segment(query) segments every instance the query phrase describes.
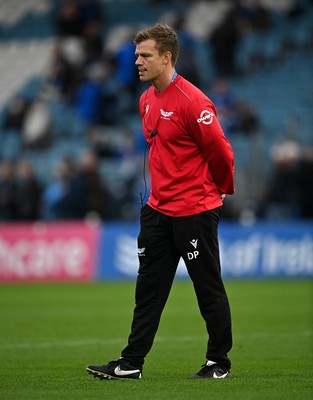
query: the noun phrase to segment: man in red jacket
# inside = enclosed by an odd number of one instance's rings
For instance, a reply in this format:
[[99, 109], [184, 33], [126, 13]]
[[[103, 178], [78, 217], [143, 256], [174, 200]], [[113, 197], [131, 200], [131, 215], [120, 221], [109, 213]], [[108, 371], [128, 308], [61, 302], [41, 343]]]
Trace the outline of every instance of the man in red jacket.
[[232, 346], [231, 317], [227, 295], [222, 281], [219, 254], [218, 227], [224, 195], [234, 193], [234, 160], [232, 148], [225, 137], [217, 117], [215, 106], [207, 96], [175, 71], [175, 65], [179, 50], [176, 32], [167, 25], [157, 23], [154, 27], [138, 32], [135, 38], [138, 71], [140, 80], [153, 83], [142, 95], [139, 103], [143, 129], [149, 150], [149, 163], [151, 179], [151, 189], [147, 204], [142, 204], [138, 242], [139, 271], [136, 286], [136, 302], [131, 331], [126, 348], [122, 352], [120, 358], [105, 365], [87, 367], [87, 371], [96, 377], [110, 379], [140, 379], [145, 358], [152, 346], [162, 312], [169, 294], [180, 258], [184, 259], [189, 275], [192, 279], [201, 314], [205, 322], [208, 335], [206, 362], [198, 372], [188, 378], [224, 378], [229, 375], [231, 364], [228, 354]]

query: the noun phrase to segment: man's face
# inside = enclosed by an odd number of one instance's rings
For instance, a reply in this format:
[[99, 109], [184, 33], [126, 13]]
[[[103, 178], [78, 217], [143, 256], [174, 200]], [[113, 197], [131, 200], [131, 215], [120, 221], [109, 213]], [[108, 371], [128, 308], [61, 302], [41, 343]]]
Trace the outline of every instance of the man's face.
[[135, 53], [137, 57], [135, 64], [138, 68], [140, 81], [144, 82], [148, 81], [152, 82], [158, 80], [165, 68], [166, 53], [160, 55], [157, 49], [155, 40], [149, 39], [142, 42], [137, 45]]

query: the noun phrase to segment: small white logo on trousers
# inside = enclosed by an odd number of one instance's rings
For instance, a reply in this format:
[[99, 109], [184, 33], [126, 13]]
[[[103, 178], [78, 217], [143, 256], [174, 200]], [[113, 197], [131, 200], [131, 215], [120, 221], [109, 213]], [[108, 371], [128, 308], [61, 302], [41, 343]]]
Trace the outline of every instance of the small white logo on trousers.
[[[194, 252], [187, 252], [187, 256], [189, 260], [196, 259], [198, 257], [199, 253], [199, 251], [195, 250]], [[194, 239], [190, 241], [190, 244], [196, 249], [197, 249], [197, 247], [198, 239]]]
[[138, 256], [145, 256], [145, 247], [141, 248], [138, 248]]
[[190, 241], [190, 242], [195, 249], [197, 249], [197, 247], [198, 239], [194, 239]]

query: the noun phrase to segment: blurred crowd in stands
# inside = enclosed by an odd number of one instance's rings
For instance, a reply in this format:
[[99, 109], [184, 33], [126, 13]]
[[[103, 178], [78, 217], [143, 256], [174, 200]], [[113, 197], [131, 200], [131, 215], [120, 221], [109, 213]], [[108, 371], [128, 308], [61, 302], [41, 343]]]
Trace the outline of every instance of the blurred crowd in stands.
[[[94, 218], [103, 219], [134, 219], [132, 192], [140, 187], [142, 162], [137, 159], [143, 156], [145, 144], [135, 133], [131, 134], [128, 125], [137, 115], [138, 99], [145, 87], [138, 80], [135, 62], [133, 35], [140, 26], [118, 26], [110, 31], [106, 30], [107, 19], [104, 5], [98, 0], [66, 0], [59, 2], [54, 14], [53, 22], [55, 37], [41, 95], [58, 100], [72, 110], [86, 128], [85, 133], [89, 146], [78, 160], [67, 154], [61, 154], [53, 171], [53, 181], [41, 182], [31, 161], [22, 157], [18, 160], [0, 160], [0, 221], [23, 221]], [[263, 65], [262, 52], [241, 69], [236, 59], [239, 42], [252, 32], [265, 33], [273, 27], [273, 14], [267, 6], [270, 2], [253, 0], [216, 1], [210, 0], [207, 5], [213, 11], [216, 4], [222, 11], [202, 42], [212, 50], [213, 73], [209, 80], [199, 64], [197, 49], [197, 39], [189, 28], [184, 11], [169, 15], [168, 22], [176, 28], [180, 38], [181, 50], [177, 71], [205, 91], [217, 106], [221, 123], [227, 136], [240, 135], [251, 137], [260, 134], [260, 122], [257, 110], [247, 101], [233, 94], [228, 79], [248, 73]], [[273, 168], [266, 190], [255, 212], [257, 217], [266, 219], [313, 218], [313, 149], [293, 141], [287, 140], [272, 149], [271, 157]], [[123, 196], [112, 196], [112, 186], [101, 176], [99, 162], [107, 157], [120, 159], [123, 167], [133, 171], [126, 182], [128, 192]], [[35, 100], [17, 96], [8, 103], [2, 129], [13, 128], [29, 132], [24, 125]], [[49, 116], [43, 119], [41, 110], [41, 124], [30, 124], [30, 138], [39, 129], [41, 138], [35, 142], [39, 146], [49, 146]], [[125, 129], [124, 139], [120, 149], [115, 149], [103, 133], [108, 126]], [[291, 19], [302, 13], [301, 1], [279, 1], [285, 17]], [[187, 7], [194, 2], [180, 0], [164, 1], [150, 0], [147, 4], [152, 7], [163, 2], [169, 6], [181, 4]], [[239, 217], [226, 211], [225, 215], [233, 219]], [[282, 54], [275, 54], [273, 59], [276, 63]], [[26, 135], [23, 145], [27, 147]]]
[[93, 153], [85, 152], [77, 164], [70, 156], [63, 156], [57, 163], [53, 172], [54, 180], [43, 187], [36, 177], [36, 173], [28, 160], [20, 160], [17, 165], [9, 161], [2, 162], [1, 167], [0, 194], [0, 221], [32, 221], [41, 219], [48, 220], [74, 220], [87, 218], [104, 219], [109, 217], [108, 194], [97, 168], [97, 160]]
[[274, 167], [269, 183], [268, 188], [263, 200], [261, 211], [261, 215], [269, 219], [279, 220], [290, 219], [313, 219], [313, 147], [305, 146], [301, 146], [298, 142], [291, 140], [286, 140], [283, 142], [272, 147], [271, 155]]

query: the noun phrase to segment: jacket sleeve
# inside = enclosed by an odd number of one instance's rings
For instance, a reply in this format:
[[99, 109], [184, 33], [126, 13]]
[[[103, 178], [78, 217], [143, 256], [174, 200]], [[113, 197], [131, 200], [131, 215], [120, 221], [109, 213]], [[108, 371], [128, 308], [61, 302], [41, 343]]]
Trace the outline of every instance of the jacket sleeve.
[[208, 164], [213, 180], [217, 186], [220, 194], [232, 194], [235, 192], [234, 183], [234, 154], [231, 146], [225, 135], [217, 117], [217, 113], [215, 107], [208, 98], [207, 100], [196, 100], [192, 102], [186, 113], [187, 123], [191, 134], [198, 146], [204, 158]]

